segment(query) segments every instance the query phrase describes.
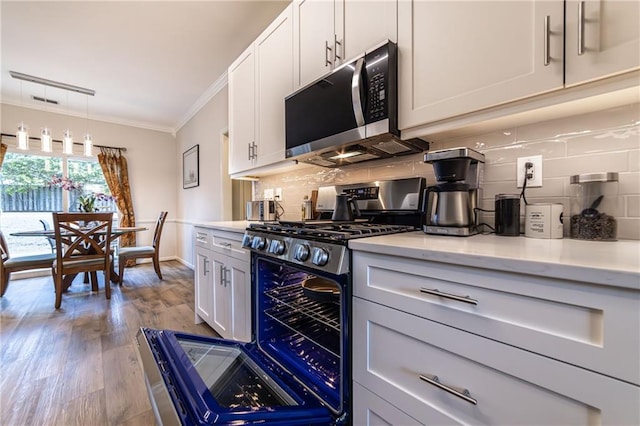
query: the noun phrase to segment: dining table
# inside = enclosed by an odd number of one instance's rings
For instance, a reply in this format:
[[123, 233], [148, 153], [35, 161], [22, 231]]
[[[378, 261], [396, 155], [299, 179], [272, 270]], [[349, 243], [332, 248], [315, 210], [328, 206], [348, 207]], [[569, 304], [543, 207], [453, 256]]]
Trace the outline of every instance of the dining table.
[[[43, 237], [53, 239], [55, 239], [55, 230], [51, 229], [40, 229], [36, 230], [20, 231], [11, 233], [10, 236], [25, 237]], [[113, 242], [123, 235], [134, 232], [146, 231], [149, 228], [142, 226], [136, 226], [132, 227], [113, 227], [111, 231], [111, 241]], [[111, 262], [110, 273], [110, 279], [112, 283], [120, 283], [120, 275], [115, 271], [114, 262]], [[77, 274], [65, 275], [63, 282], [65, 290], [71, 285]], [[99, 235], [100, 231], [95, 234]]]

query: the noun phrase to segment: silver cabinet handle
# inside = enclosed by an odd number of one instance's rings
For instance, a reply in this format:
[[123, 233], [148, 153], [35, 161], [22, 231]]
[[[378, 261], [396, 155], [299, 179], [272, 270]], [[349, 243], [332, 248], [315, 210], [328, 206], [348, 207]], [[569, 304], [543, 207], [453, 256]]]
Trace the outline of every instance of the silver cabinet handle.
[[361, 100], [360, 96], [361, 80], [362, 69], [364, 61], [364, 58], [359, 58], [356, 62], [355, 68], [353, 72], [351, 89], [352, 87], [352, 101], [353, 109], [357, 125], [360, 126], [364, 126], [365, 124]]
[[449, 386], [440, 383], [439, 378], [435, 375], [420, 375], [419, 378], [424, 381], [439, 388], [456, 396], [474, 405], [477, 405], [477, 400], [471, 397], [470, 393], [467, 389]]
[[580, 1], [578, 5], [578, 45], [577, 54], [580, 56], [584, 54], [584, 15], [585, 1]]
[[225, 269], [224, 265], [221, 264], [220, 267], [220, 285], [225, 285]]
[[474, 305], [478, 305], [478, 301], [467, 296], [460, 296], [440, 291], [437, 289], [432, 289], [420, 288], [420, 292], [437, 296], [449, 299], [466, 303]]
[[337, 60], [342, 60], [342, 58], [339, 54], [338, 56], [338, 46], [342, 47], [341, 43], [339, 42], [337, 38], [337, 34], [334, 34], [334, 63], [337, 63]]
[[227, 242], [219, 242], [221, 243], [217, 243], [221, 246], [227, 248], [231, 248], [232, 244]]
[[248, 160], [251, 160], [252, 158], [252, 147], [251, 143], [248, 143]]
[[544, 45], [544, 66], [548, 66], [550, 63], [550, 16], [546, 15], [544, 19], [544, 38], [545, 36]]
[[209, 262], [208, 258], [204, 257], [203, 260], [203, 275], [205, 276], [210, 272], [207, 268], [207, 266]]
[[257, 145], [254, 140], [252, 143], [252, 158], [250, 159], [256, 159], [258, 157], [257, 150]]
[[330, 53], [332, 49], [331, 48], [328, 43], [328, 41], [325, 41], [325, 67], [328, 66], [332, 65], [332, 63], [330, 59]]

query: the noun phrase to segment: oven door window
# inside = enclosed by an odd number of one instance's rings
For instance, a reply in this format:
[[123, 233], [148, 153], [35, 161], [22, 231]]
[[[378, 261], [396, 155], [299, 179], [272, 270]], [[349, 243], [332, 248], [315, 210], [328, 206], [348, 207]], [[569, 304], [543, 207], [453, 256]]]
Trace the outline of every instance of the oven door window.
[[178, 342], [207, 386], [209, 390], [220, 406], [228, 408], [245, 407], [255, 408], [299, 405], [252, 360], [238, 348], [215, 346], [178, 337]]

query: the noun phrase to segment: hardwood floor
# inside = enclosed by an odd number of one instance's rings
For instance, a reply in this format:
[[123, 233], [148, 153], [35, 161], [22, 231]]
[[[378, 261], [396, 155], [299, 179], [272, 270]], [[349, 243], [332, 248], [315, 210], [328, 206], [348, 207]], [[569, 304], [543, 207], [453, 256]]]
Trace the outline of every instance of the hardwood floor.
[[164, 280], [159, 281], [150, 262], [126, 269], [124, 286], [112, 285], [111, 299], [106, 301], [101, 273], [98, 293], [90, 292], [90, 284], [83, 284], [81, 276], [76, 279], [68, 292], [63, 295], [61, 309], [54, 310], [55, 293], [51, 276], [11, 281], [0, 305], [0, 425], [151, 425], [155, 423], [146, 391], [136, 348], [135, 336], [140, 326], [178, 330], [214, 336], [215, 332], [205, 324], [194, 324], [194, 304], [193, 271], [176, 261], [161, 263]]

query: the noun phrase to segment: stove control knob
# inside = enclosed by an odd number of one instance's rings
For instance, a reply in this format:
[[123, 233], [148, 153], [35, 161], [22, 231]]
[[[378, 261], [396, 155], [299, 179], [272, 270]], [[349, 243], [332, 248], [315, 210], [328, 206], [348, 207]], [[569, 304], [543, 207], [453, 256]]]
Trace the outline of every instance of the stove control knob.
[[294, 259], [300, 261], [304, 262], [305, 261], [309, 258], [310, 252], [309, 246], [306, 244], [297, 244], [294, 253]]
[[281, 255], [284, 254], [285, 250], [285, 244], [283, 241], [277, 240], [272, 240], [269, 247], [268, 251], [273, 254], [277, 255]]
[[323, 266], [327, 264], [329, 259], [329, 253], [323, 248], [314, 248], [313, 250], [312, 263], [315, 265], [319, 266]]
[[251, 244], [251, 248], [257, 250], [263, 250], [266, 246], [266, 242], [267, 244], [265, 237], [258, 236], [254, 236], [252, 241]]
[[249, 235], [250, 234], [245, 234], [243, 237], [242, 243], [242, 247], [248, 247], [250, 248], [252, 246], [253, 236]]

